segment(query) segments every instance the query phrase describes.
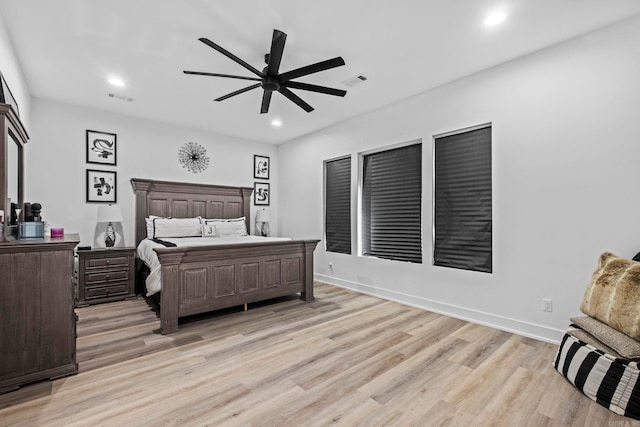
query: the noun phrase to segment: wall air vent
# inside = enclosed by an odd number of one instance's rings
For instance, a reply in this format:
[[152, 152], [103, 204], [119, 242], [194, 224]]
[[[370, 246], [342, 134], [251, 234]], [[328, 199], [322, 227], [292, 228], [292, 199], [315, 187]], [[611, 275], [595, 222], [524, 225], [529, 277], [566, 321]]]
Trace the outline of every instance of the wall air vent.
[[115, 99], [129, 102], [133, 102], [135, 100], [132, 98], [120, 95], [112, 94], [114, 93], [110, 93], [107, 95], [111, 98]]
[[346, 80], [341, 83], [345, 85], [351, 87], [355, 86], [367, 80], [366, 76], [362, 74], [359, 74]]

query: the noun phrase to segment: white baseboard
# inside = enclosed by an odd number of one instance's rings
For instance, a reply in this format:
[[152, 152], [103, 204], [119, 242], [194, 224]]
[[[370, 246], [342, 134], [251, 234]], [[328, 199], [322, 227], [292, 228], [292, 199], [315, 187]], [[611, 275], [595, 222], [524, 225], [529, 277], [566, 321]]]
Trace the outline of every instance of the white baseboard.
[[416, 296], [388, 290], [369, 285], [362, 284], [319, 274], [314, 274], [314, 279], [323, 282], [365, 294], [378, 297], [410, 306], [467, 321], [554, 344], [559, 344], [565, 331], [556, 329], [519, 320], [441, 302], [431, 300]]

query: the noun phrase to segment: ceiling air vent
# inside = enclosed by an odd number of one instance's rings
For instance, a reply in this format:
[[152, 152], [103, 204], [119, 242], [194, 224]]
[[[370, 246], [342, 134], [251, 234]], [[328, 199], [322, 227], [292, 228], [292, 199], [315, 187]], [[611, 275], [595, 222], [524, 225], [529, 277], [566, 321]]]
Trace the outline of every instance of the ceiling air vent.
[[355, 86], [367, 80], [367, 77], [362, 74], [359, 74], [342, 82], [345, 85], [351, 87]]
[[120, 95], [112, 94], [114, 93], [110, 93], [107, 95], [111, 98], [129, 102], [133, 102], [135, 100], [132, 98]]

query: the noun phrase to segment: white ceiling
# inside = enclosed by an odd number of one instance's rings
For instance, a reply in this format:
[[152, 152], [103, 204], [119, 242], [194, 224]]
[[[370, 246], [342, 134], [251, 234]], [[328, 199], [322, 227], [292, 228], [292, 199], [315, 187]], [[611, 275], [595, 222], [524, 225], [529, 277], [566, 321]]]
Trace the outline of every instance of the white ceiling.
[[[0, 0], [0, 9], [33, 97], [55, 100], [252, 140], [279, 144], [443, 84], [640, 13], [640, 0], [394, 0], [331, 0], [313, 1], [291, 0], [121, 0], [98, 1], [74, 0]], [[296, 80], [348, 90], [345, 98], [293, 90], [316, 110], [308, 114], [280, 94], [274, 94], [269, 114], [259, 115], [262, 89], [256, 89], [217, 103], [213, 99], [255, 83], [232, 79], [183, 75], [182, 70], [191, 70], [253, 76], [250, 72], [197, 40], [205, 36], [257, 68], [262, 70], [274, 27], [288, 34], [280, 72], [342, 55], [347, 65]], [[503, 24], [487, 28], [482, 23], [489, 12], [500, 9], [508, 15]], [[369, 80], [350, 89], [341, 83], [362, 72]], [[125, 88], [112, 87], [106, 80], [115, 75], [127, 82]], [[273, 118], [279, 118], [284, 126], [275, 129], [269, 124]], [[133, 102], [109, 97], [112, 92], [119, 98], [132, 98]]]

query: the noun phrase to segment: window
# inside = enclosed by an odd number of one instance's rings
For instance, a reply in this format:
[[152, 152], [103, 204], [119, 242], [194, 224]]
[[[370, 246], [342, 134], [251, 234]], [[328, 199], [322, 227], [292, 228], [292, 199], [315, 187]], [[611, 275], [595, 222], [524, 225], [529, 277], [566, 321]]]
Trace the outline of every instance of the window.
[[362, 156], [361, 221], [361, 231], [362, 255], [395, 260], [422, 263], [421, 197], [422, 193], [422, 157], [421, 142], [399, 148], [368, 154]]
[[434, 265], [485, 272], [492, 272], [492, 192], [491, 169], [491, 125], [484, 125], [474, 129], [435, 138], [434, 159]]
[[351, 254], [351, 156], [325, 162], [325, 250], [331, 252]]

